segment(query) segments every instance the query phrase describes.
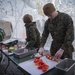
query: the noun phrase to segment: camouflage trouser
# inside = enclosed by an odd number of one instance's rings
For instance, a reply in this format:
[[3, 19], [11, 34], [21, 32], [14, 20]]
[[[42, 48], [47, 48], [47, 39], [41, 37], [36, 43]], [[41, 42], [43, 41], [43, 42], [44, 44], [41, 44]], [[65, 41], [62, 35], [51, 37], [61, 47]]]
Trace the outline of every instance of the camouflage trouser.
[[[66, 45], [64, 49], [64, 52], [62, 58], [72, 58], [72, 53], [74, 50], [73, 46], [71, 45], [73, 44], [68, 44], [70, 45]], [[60, 43], [53, 41], [51, 45], [50, 51], [52, 56], [54, 56], [57, 51], [61, 48], [62, 44], [63, 43]]]

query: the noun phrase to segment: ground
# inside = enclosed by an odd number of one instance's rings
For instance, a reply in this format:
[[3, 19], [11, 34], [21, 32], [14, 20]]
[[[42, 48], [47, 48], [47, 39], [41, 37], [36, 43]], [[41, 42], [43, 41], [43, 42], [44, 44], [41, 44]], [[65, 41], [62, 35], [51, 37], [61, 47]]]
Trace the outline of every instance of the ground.
[[7, 69], [5, 74], [5, 69], [8, 63], [7, 62], [7, 58], [1, 63], [0, 64], [0, 75], [23, 75], [23, 74], [11, 61], [9, 67]]

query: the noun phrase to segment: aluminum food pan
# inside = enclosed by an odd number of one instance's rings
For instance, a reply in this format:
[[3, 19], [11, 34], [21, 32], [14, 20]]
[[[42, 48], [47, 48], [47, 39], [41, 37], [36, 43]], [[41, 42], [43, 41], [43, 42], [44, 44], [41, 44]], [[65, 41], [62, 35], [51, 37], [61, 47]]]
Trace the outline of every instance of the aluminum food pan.
[[21, 49], [13, 51], [14, 56], [18, 58], [22, 58], [28, 56], [29, 55], [33, 55], [31, 54], [37, 53], [37, 49], [29, 50], [24, 48], [22, 49]]
[[68, 75], [74, 75], [75, 65], [75, 61], [71, 59], [67, 58], [65, 59], [58, 64], [56, 66], [57, 70], [57, 74]]

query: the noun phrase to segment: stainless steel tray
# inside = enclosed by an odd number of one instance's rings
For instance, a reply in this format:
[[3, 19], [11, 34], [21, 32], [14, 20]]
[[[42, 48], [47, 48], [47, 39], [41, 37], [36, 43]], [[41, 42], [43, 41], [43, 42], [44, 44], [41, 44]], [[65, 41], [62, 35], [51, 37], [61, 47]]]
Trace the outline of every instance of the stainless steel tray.
[[65, 59], [58, 64], [56, 66], [58, 75], [60, 73], [61, 74], [62, 73], [64, 75], [64, 74], [67, 75], [72, 75], [74, 73], [75, 67], [75, 61], [71, 59], [67, 58]]
[[24, 48], [17, 50], [13, 51], [13, 53], [14, 57], [21, 58], [25, 57], [29, 55], [31, 55], [35, 53], [37, 53], [37, 49], [30, 50]]

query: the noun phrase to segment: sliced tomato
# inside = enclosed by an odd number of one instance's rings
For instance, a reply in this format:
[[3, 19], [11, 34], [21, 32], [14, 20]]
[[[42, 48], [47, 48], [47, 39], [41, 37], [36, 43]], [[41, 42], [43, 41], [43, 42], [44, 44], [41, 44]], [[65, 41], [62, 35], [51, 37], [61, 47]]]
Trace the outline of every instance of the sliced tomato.
[[34, 59], [34, 63], [38, 62], [39, 60], [35, 58]]
[[43, 67], [42, 70], [44, 72], [48, 71], [47, 70], [47, 69]]

